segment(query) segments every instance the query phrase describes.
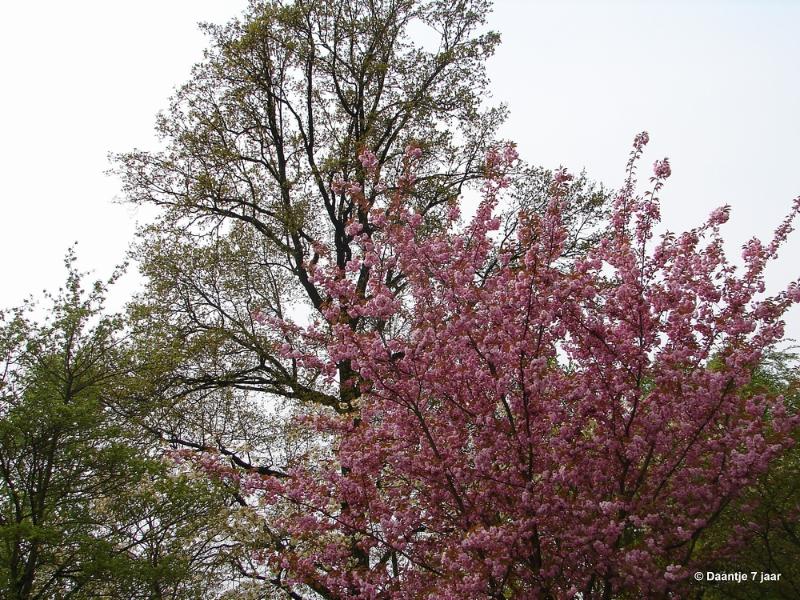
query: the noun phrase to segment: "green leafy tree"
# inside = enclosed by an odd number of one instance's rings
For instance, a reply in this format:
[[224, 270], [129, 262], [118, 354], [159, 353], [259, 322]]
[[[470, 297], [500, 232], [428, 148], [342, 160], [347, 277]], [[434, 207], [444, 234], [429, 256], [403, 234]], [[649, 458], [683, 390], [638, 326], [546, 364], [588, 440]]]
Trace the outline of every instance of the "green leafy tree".
[[225, 549], [232, 521], [227, 518], [224, 499], [230, 495], [207, 480], [194, 479], [165, 462], [151, 442], [110, 408], [124, 395], [131, 365], [125, 354], [123, 320], [102, 313], [104, 286], [98, 284], [84, 291], [71, 253], [67, 259], [69, 274], [66, 287], [50, 298], [46, 321], [39, 323], [31, 317], [37, 308], [31, 303], [2, 314], [0, 333], [0, 539], [0, 595], [9, 599], [114, 597], [141, 598], [213, 598], [222, 579], [231, 579]]
[[[401, 169], [403, 149], [410, 143], [421, 145], [427, 153], [416, 202], [431, 220], [456, 197], [464, 185], [481, 174], [483, 156], [505, 111], [481, 107], [486, 90], [484, 63], [499, 42], [498, 34], [482, 31], [488, 7], [487, 1], [328, 0], [311, 2], [252, 2], [243, 19], [224, 26], [205, 26], [213, 44], [190, 81], [178, 90], [168, 111], [159, 117], [157, 128], [167, 145], [163, 152], [133, 152], [115, 157], [129, 201], [160, 206], [163, 210], [157, 221], [142, 232], [136, 254], [149, 284], [137, 313], [141, 319], [140, 339], [150, 342], [147, 352], [161, 355], [164, 381], [171, 391], [208, 393], [214, 387], [263, 392], [341, 410], [349, 410], [352, 393], [329, 394], [277, 357], [274, 346], [282, 334], [256, 335], [257, 320], [269, 316], [281, 320], [294, 313], [321, 310], [327, 300], [310, 275], [318, 241], [334, 241], [336, 261], [342, 265], [352, 256], [352, 235], [344, 231], [351, 220], [365, 220], [375, 194], [358, 204], [342, 191], [341, 185], [364, 185], [366, 174], [355, 155], [365, 147], [374, 152], [383, 169]], [[166, 355], [158, 350], [166, 339], [175, 344]], [[350, 367], [341, 365], [344, 380]]]
[[[748, 580], [743, 582], [708, 583], [697, 586], [698, 597], [714, 600], [728, 598], [746, 600], [763, 600], [792, 599], [800, 596], [800, 437], [795, 433], [795, 446], [773, 463], [768, 471], [747, 489], [740, 501], [723, 515], [713, 531], [714, 536], [708, 544], [713, 548], [716, 543], [732, 538], [743, 539], [735, 556], [714, 562], [710, 570], [721, 573], [741, 572], [748, 575]], [[751, 394], [765, 393], [782, 394], [786, 399], [787, 407], [796, 415], [800, 405], [800, 389], [798, 377], [798, 356], [790, 351], [772, 353], [754, 373]], [[762, 580], [761, 573], [770, 574]]]

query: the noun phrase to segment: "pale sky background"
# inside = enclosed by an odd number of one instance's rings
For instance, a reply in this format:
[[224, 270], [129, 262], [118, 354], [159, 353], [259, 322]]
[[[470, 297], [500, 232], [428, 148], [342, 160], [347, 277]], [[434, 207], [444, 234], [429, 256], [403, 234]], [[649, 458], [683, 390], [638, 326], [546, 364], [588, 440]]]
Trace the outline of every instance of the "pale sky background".
[[[731, 255], [753, 234], [767, 239], [800, 191], [800, 2], [757, 1], [655, 2], [524, 1], [498, 0], [489, 25], [502, 34], [503, 44], [489, 66], [495, 101], [508, 103], [511, 115], [502, 135], [518, 142], [521, 157], [534, 164], [587, 171], [590, 177], [614, 188], [620, 184], [631, 142], [637, 131], [649, 130], [651, 141], [641, 168], [647, 174], [654, 159], [669, 156], [674, 171], [662, 195], [665, 226], [676, 231], [696, 225], [715, 207], [727, 203], [734, 209], [725, 231]], [[0, 3], [0, 266], [0, 308], [18, 304], [26, 295], [58, 287], [64, 280], [62, 257], [72, 242], [78, 241], [79, 266], [104, 279], [123, 258], [138, 220], [147, 216], [111, 202], [119, 195], [119, 182], [105, 174], [107, 152], [155, 147], [154, 114], [166, 105], [171, 91], [188, 77], [191, 64], [200, 59], [207, 42], [196, 26], [197, 21], [225, 22], [244, 8], [245, 0], [141, 0], [133, 2], [39, 0]], [[775, 290], [800, 274], [800, 231], [768, 274], [768, 285]], [[789, 335], [800, 340], [800, 311], [794, 309], [789, 316]], [[117, 308], [137, 283], [129, 278], [113, 297]]]

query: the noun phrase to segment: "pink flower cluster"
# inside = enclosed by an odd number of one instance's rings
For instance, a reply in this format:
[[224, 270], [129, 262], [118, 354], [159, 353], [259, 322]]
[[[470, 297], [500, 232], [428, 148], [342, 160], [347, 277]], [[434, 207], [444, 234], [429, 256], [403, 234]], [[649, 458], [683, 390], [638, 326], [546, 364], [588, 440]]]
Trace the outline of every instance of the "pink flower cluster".
[[654, 173], [655, 177], [660, 179], [664, 179], [668, 178], [671, 174], [671, 168], [667, 158], [662, 159], [664, 160], [659, 160], [655, 161], [654, 166]]
[[412, 160], [419, 160], [422, 156], [423, 153], [421, 148], [418, 146], [412, 144], [407, 146], [405, 150], [405, 156]]
[[368, 149], [364, 149], [359, 156], [359, 160], [366, 171], [373, 174], [376, 170], [378, 165], [378, 161], [377, 157], [373, 152]]
[[569, 174], [566, 169], [562, 167], [556, 170], [553, 177], [554, 181], [558, 184], [566, 183], [574, 179], [573, 175]]
[[262, 325], [266, 324], [268, 321], [268, 315], [260, 309], [255, 309], [251, 311], [250, 316], [253, 322]]

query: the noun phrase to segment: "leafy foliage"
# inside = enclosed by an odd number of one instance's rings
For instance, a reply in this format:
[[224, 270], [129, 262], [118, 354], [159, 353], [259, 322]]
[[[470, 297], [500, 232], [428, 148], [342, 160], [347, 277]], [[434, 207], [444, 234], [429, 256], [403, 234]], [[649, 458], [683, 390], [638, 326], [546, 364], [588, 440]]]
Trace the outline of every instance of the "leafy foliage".
[[[800, 511], [800, 448], [797, 432], [794, 433], [795, 445], [771, 464], [769, 469], [744, 491], [735, 508], [724, 515], [711, 533], [708, 544], [717, 545], [733, 538], [738, 541], [732, 555], [717, 560], [710, 569], [722, 573], [734, 572], [757, 573], [756, 581], [711, 584], [704, 591], [703, 598], [769, 599], [794, 598], [800, 593], [800, 573], [798, 569], [800, 554], [800, 530], [798, 526]], [[786, 351], [767, 354], [754, 374], [751, 393], [758, 393], [764, 390], [784, 396], [791, 412], [796, 414], [799, 406], [797, 371], [797, 355]], [[760, 573], [779, 574], [780, 578], [774, 582], [762, 583]]]
[[47, 321], [41, 325], [31, 319], [32, 304], [3, 315], [0, 337], [3, 373], [0, 402], [0, 586], [6, 598], [83, 598], [103, 596], [135, 598], [210, 598], [223, 572], [225, 553], [219, 552], [228, 530], [224, 510], [226, 493], [205, 481], [174, 473], [139, 431], [110, 410], [110, 399], [124, 394], [127, 366], [120, 318], [102, 314], [103, 285], [84, 291], [71, 253], [66, 261], [70, 270], [66, 288], [53, 298]]

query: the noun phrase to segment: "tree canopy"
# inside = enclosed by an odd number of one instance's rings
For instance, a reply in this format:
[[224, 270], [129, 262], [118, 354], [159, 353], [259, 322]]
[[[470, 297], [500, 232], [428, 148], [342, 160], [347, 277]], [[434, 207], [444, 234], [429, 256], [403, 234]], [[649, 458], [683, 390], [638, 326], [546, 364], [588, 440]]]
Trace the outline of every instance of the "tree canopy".
[[156, 121], [162, 147], [112, 156], [127, 202], [156, 209], [154, 219], [140, 229], [132, 250], [145, 282], [123, 316], [103, 311], [104, 284], [86, 290], [69, 254], [67, 286], [48, 300], [50, 315], [37, 321], [31, 305], [3, 313], [0, 328], [0, 586], [9, 598], [560, 598], [715, 597], [730, 590], [691, 580], [694, 570], [756, 569], [787, 574], [778, 585], [736, 587], [741, 597], [792, 597], [797, 588], [798, 530], [797, 385], [792, 358], [779, 353], [785, 311], [800, 300], [798, 283], [765, 296], [764, 271], [790, 232], [800, 199], [767, 245], [755, 239], [745, 244], [741, 272], [724, 255], [721, 234], [729, 208], [718, 209], [698, 228], [657, 238], [660, 190], [672, 171], [667, 158], [655, 162], [647, 191], [637, 192], [637, 168], [650, 138], [636, 136], [623, 184], [613, 195], [581, 174], [527, 165], [498, 133], [507, 111], [493, 102], [485, 67], [501, 38], [488, 28], [489, 0], [251, 0], [244, 14], [226, 25], [203, 25], [211, 46]]
[[81, 276], [74, 268], [74, 255], [68, 255], [69, 276], [65, 288], [49, 299], [48, 318], [42, 323], [34, 319], [32, 304], [4, 313], [0, 327], [0, 519], [0, 588], [4, 597], [12, 599], [124, 597], [129, 598], [211, 598], [217, 591], [227, 565], [225, 547], [233, 521], [225, 519], [227, 492], [207, 481], [176, 472], [144, 432], [112, 410], [124, 396], [130, 363], [125, 354], [122, 319], [102, 313], [104, 286], [97, 284], [87, 291], [81, 288]]
[[[521, 213], [515, 239], [495, 236], [501, 222], [494, 212], [517, 153], [510, 146], [488, 152], [482, 202], [465, 228], [457, 227], [458, 206], [451, 207], [442, 231], [427, 236], [423, 216], [413, 204], [414, 166], [422, 151], [410, 146], [399, 181], [385, 184], [369, 150], [360, 159], [372, 177], [369, 186], [387, 190], [369, 213], [370, 228], [353, 219], [347, 227], [359, 249], [342, 269], [329, 251], [312, 272], [313, 280], [333, 298], [321, 319], [305, 327], [284, 325], [293, 337], [279, 351], [330, 384], [359, 389], [358, 415], [321, 414], [307, 426], [334, 439], [327, 460], [311, 454], [280, 475], [252, 473], [238, 481], [242, 490], [282, 515], [281, 534], [265, 563], [299, 593], [306, 586], [323, 597], [558, 598], [664, 597], [689, 593], [692, 573], [733, 552], [744, 539], [736, 527], [708, 544], [709, 531], [793, 443], [799, 415], [778, 389], [760, 386], [760, 364], [783, 334], [782, 314], [800, 299], [798, 282], [762, 299], [764, 267], [775, 257], [800, 209], [799, 198], [769, 244], [753, 239], [746, 245], [741, 276], [723, 254], [721, 232], [729, 208], [717, 209], [702, 226], [679, 235], [667, 233], [653, 246], [654, 229], [659, 220], [658, 192], [672, 172], [667, 159], [656, 161], [649, 192], [636, 194], [635, 169], [649, 136], [637, 135], [626, 175], [601, 240], [576, 261], [564, 259], [564, 245], [569, 236], [562, 214], [570, 174], [557, 172], [544, 213]], [[405, 273], [406, 292], [398, 298], [387, 283], [394, 271]], [[361, 293], [359, 274], [366, 267], [378, 275]], [[343, 383], [336, 366], [347, 359], [354, 375]], [[377, 324], [373, 327], [352, 328], [354, 316]]]

